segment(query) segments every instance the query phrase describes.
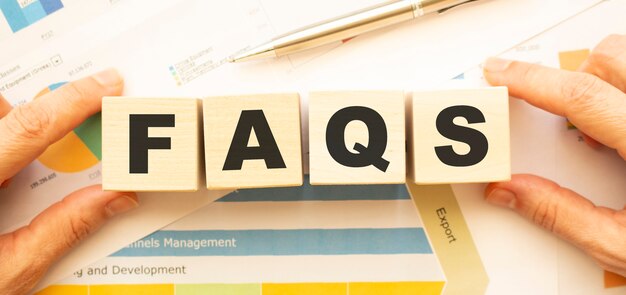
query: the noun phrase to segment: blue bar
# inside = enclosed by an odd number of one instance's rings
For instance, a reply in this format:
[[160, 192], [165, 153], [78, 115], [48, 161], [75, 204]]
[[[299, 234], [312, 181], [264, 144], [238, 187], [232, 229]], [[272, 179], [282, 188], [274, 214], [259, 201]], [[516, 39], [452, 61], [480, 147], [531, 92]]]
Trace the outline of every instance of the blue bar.
[[[265, 255], [284, 256], [317, 255], [400, 254], [433, 254], [432, 250], [429, 244], [423, 228], [390, 228], [388, 229], [309, 229], [287, 230], [209, 230], [187, 231], [158, 231], [146, 237], [111, 255], [117, 257], [185, 256], [261, 256]], [[173, 241], [191, 241], [184, 246], [174, 247]], [[203, 246], [199, 243], [203, 240], [207, 243], [217, 243], [211, 246]], [[216, 245], [222, 242], [222, 246]]]
[[327, 201], [350, 200], [400, 200], [411, 199], [404, 184], [390, 185], [344, 185], [314, 186], [310, 185], [309, 178], [306, 174], [303, 186], [297, 187], [254, 189], [243, 189], [232, 193], [216, 201], [219, 202], [256, 202], [279, 201]]
[[64, 7], [61, 1], [59, 0], [39, 0], [41, 4], [47, 15], [48, 15]]
[[47, 15], [39, 1], [35, 1], [22, 9], [23, 14], [29, 24], [32, 24], [43, 18]]
[[28, 26], [29, 24], [24, 15], [21, 8], [18, 4], [16, 0], [0, 0], [0, 9], [3, 13], [12, 30], [14, 33]]

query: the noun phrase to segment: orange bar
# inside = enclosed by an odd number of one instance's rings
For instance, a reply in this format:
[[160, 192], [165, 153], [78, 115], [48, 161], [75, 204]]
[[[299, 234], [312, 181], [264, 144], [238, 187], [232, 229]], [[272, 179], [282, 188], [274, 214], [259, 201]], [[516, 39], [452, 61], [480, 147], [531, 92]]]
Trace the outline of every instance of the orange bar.
[[581, 66], [583, 62], [587, 59], [590, 54], [590, 49], [581, 49], [583, 50], [566, 51], [560, 52], [559, 55], [560, 68], [564, 70], [575, 71]]
[[604, 278], [604, 284], [605, 288], [612, 288], [617, 287], [626, 286], [626, 278], [617, 274], [611, 272], [605, 271]]

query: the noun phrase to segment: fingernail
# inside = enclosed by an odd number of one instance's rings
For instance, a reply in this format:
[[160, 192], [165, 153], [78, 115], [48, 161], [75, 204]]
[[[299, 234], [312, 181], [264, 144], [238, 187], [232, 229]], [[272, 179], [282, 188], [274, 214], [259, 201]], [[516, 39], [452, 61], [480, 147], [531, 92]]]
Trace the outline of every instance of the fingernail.
[[109, 69], [102, 71], [93, 75], [93, 78], [99, 83], [104, 86], [109, 87], [116, 86], [122, 83], [123, 80], [119, 73], [114, 69]]
[[490, 192], [490, 193], [487, 197], [487, 201], [495, 205], [503, 207], [507, 207], [513, 209], [515, 208], [516, 196], [514, 193], [508, 190], [504, 189], [497, 188]]
[[504, 71], [509, 67], [512, 62], [511, 60], [508, 60], [495, 57], [490, 57], [485, 61], [484, 66], [484, 70], [488, 72], [500, 72]]
[[137, 201], [129, 196], [125, 195], [119, 197], [108, 202], [105, 207], [108, 216], [110, 217], [126, 212], [135, 208], [139, 205]]

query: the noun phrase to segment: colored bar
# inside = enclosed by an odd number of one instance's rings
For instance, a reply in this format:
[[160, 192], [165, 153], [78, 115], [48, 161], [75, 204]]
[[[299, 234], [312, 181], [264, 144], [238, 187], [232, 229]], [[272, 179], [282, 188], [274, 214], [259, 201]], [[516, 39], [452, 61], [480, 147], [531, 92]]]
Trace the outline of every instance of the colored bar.
[[[564, 51], [559, 53], [559, 58], [560, 68], [564, 70], [577, 71], [583, 63], [590, 55], [590, 49], [580, 49], [582, 50]], [[567, 129], [571, 130], [578, 129], [571, 122], [567, 121]]]
[[78, 136], [96, 158], [97, 158], [99, 162], [102, 158], [101, 140], [102, 136], [101, 112], [90, 117], [81, 124], [81, 125], [74, 129], [74, 133]]
[[282, 284], [264, 283], [262, 286], [262, 295], [336, 295], [347, 295], [347, 283], [304, 283]]
[[0, 0], [0, 9], [3, 13], [13, 32], [16, 32], [28, 26], [29, 24], [24, 15], [22, 9], [19, 5], [16, 0]]
[[92, 295], [160, 295], [175, 295], [174, 284], [156, 284], [154, 285], [94, 285], [89, 287], [89, 294]]
[[43, 18], [47, 15], [40, 3], [39, 1], [35, 1], [22, 9], [22, 12], [24, 16], [29, 24], [32, 24]]
[[564, 70], [573, 71], [577, 71], [590, 54], [590, 49], [582, 49], [580, 50], [567, 51], [559, 52], [559, 56], [560, 68]]
[[61, 1], [59, 0], [38, 0], [41, 4], [47, 15], [48, 15], [64, 7]]
[[406, 200], [410, 199], [409, 195], [404, 185], [347, 185], [311, 186], [309, 180], [309, 176], [305, 175], [303, 186], [297, 187], [254, 189], [243, 189], [232, 193], [216, 201], [219, 202], [254, 202], [277, 201], [327, 201], [350, 200]]
[[51, 286], [46, 288], [41, 291], [37, 292], [36, 295], [89, 295], [88, 286], [74, 285], [57, 285]]
[[365, 283], [348, 283], [349, 295], [417, 295], [415, 294], [424, 295], [440, 295], [443, 289], [445, 282], [367, 282]]
[[[188, 231], [158, 231], [146, 237], [111, 255], [119, 257], [181, 256], [240, 256], [273, 255], [281, 256], [292, 255], [336, 255], [359, 254], [429, 254], [433, 253], [423, 228], [390, 228], [388, 229], [311, 229], [289, 230], [210, 230]], [[150, 245], [147, 248], [141, 245]]]
[[617, 274], [611, 272], [605, 271], [604, 278], [604, 284], [605, 288], [612, 288], [626, 286], [626, 277], [621, 276]]
[[261, 294], [261, 284], [180, 284], [175, 286], [176, 295], [202, 295], [206, 294], [217, 295], [257, 295]]

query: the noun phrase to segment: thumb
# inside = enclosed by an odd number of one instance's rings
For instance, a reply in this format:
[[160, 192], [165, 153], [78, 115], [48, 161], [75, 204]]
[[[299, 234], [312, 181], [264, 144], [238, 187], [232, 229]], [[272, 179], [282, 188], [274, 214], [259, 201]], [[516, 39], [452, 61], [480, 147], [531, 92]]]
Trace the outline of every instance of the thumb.
[[585, 251], [591, 256], [604, 268], [622, 275], [626, 275], [626, 222], [624, 222], [624, 211], [616, 211], [608, 208], [598, 207], [584, 197], [549, 180], [533, 175], [514, 175], [510, 182], [494, 183], [488, 185], [485, 192], [486, 199], [493, 204], [508, 207], [537, 224]]
[[139, 206], [136, 194], [132, 193], [108, 192], [102, 191], [101, 186], [97, 185], [82, 189], [73, 193], [44, 211], [33, 220], [29, 225], [19, 229], [12, 233], [0, 236], [0, 278], [0, 289], [2, 294], [20, 294], [29, 291], [38, 281], [52, 264], [74, 246], [105, 223], [109, 218]]

